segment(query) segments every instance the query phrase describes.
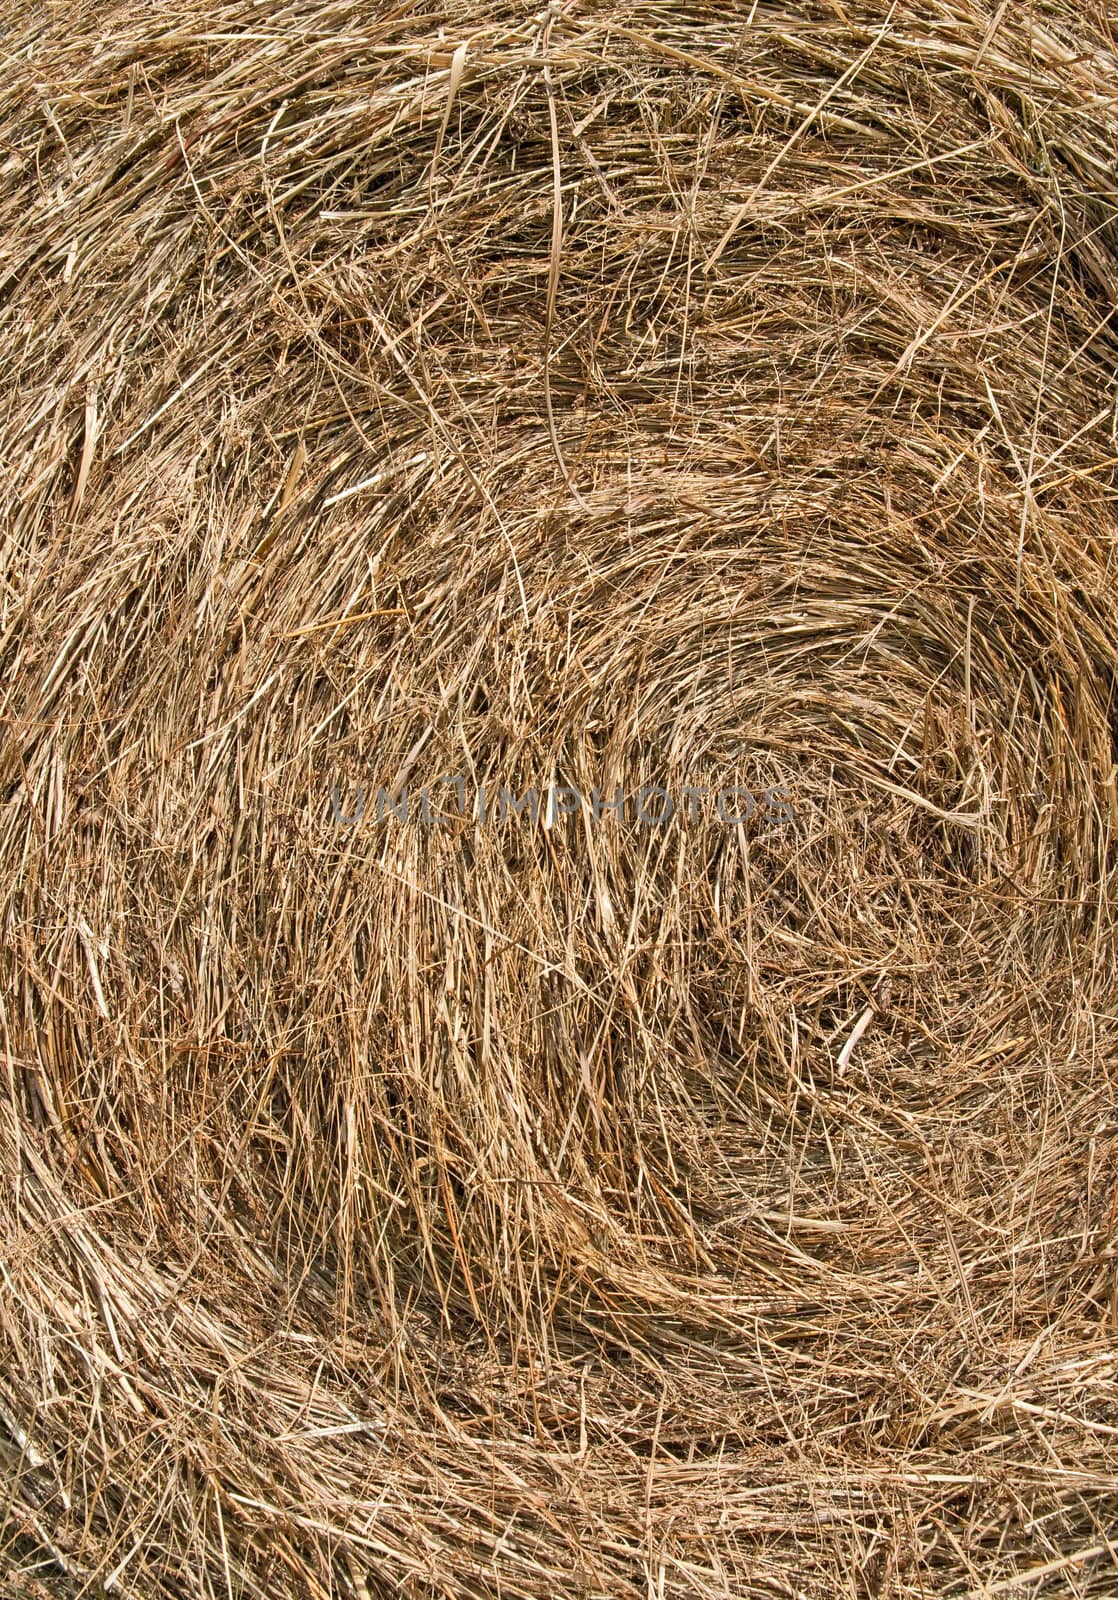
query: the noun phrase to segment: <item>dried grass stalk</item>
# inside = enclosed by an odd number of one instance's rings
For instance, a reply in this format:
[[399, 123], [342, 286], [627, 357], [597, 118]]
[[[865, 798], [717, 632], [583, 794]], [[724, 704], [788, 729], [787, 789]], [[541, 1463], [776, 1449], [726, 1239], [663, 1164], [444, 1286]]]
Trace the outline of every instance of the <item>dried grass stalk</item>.
[[[1111, 7], [1067, 0], [811, 0], [801, 5], [390, 6], [270, 0], [78, 5], [0, 7], [0, 713], [0, 1572], [12, 1597], [717, 1597], [1111, 1596], [1118, 1592], [1118, 1140], [1114, 923], [1118, 500], [1118, 50]], [[478, 822], [439, 781], [460, 774], [465, 788], [787, 785], [793, 826], [680, 814], [662, 829], [612, 814]], [[437, 794], [450, 820], [336, 824], [329, 799], [364, 786]]]

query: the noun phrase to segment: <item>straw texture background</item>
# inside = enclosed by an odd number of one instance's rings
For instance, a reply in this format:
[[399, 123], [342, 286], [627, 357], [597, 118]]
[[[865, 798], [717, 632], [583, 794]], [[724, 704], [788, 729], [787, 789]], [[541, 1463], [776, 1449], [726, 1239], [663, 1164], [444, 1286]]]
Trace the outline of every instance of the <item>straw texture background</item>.
[[[1114, 902], [1118, 654], [1118, 40], [1109, 6], [1060, 0], [706, 5], [584, 0], [538, 12], [508, 4], [2, 3], [0, 29], [0, 1585], [6, 1597], [481, 1600], [1118, 1595], [1118, 1018]], [[726, 826], [708, 806], [654, 828], [615, 814], [483, 822], [455, 810], [448, 775], [509, 788], [784, 785], [793, 819]], [[336, 823], [330, 795], [428, 785], [446, 820]]]

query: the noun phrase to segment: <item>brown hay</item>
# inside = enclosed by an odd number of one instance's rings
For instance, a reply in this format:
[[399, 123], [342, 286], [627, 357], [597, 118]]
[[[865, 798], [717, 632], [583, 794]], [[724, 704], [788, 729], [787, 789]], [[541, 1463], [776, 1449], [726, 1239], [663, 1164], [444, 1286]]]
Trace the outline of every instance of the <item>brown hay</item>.
[[[715, 12], [693, 4], [391, 7], [237, 0], [87, 7], [59, 0], [0, 13], [0, 482], [2, 486], [0, 1564], [5, 1596], [274, 1597], [1113, 1596], [1118, 1593], [1118, 1140], [1114, 908], [1118, 651], [1118, 39], [1103, 3], [825, 0]], [[458, 772], [477, 785], [788, 785], [793, 826], [602, 818], [334, 825], [329, 791], [427, 786]]]

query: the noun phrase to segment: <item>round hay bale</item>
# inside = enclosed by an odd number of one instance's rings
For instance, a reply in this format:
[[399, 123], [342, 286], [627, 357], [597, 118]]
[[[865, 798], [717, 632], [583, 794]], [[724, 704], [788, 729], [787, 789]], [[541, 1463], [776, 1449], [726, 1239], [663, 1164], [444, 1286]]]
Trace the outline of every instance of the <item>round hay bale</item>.
[[2, 486], [0, 948], [0, 1571], [11, 1596], [368, 1597], [1113, 1596], [1118, 1499], [1118, 1141], [1114, 908], [1118, 651], [1118, 43], [1105, 4], [812, 0], [810, 4], [371, 7], [340, 0], [79, 4], [4, 7], [0, 88], [0, 482]]

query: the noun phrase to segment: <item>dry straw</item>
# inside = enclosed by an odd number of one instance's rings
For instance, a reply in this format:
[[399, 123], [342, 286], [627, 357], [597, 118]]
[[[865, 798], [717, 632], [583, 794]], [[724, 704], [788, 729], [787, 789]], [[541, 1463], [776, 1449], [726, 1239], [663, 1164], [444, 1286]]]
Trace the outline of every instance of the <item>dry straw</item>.
[[[1114, 904], [1118, 650], [1118, 41], [1104, 0], [830, 0], [731, 7], [581, 0], [536, 13], [512, 5], [10, 0], [0, 8], [0, 1169], [0, 1585], [4, 1596], [495, 1598], [1114, 1596], [1118, 1591], [1118, 1044]], [[434, 785], [447, 773], [492, 785], [786, 784], [795, 828], [622, 818], [336, 827], [330, 785]]]

